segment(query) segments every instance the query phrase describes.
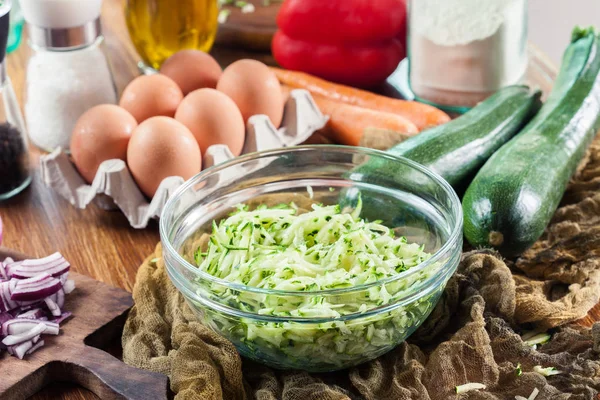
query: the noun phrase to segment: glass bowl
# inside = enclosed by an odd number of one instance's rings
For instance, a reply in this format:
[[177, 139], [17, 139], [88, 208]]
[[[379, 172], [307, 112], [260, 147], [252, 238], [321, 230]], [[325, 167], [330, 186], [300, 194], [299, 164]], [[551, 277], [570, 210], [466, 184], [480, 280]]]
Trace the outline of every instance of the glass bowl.
[[[356, 365], [385, 354], [403, 341], [419, 327], [436, 305], [448, 280], [458, 266], [462, 246], [462, 212], [459, 198], [446, 181], [424, 167], [407, 159], [364, 148], [339, 146], [302, 146], [248, 154], [205, 170], [182, 185], [166, 204], [160, 220], [160, 231], [165, 263], [169, 277], [202, 322], [234, 343], [242, 355], [278, 369], [301, 369], [313, 372], [333, 371]], [[274, 206], [283, 202], [336, 204], [353, 208], [360, 193], [363, 205], [360, 217], [371, 220], [381, 220], [399, 236], [405, 236], [407, 241], [421, 244], [433, 257], [393, 277], [358, 286], [318, 291], [283, 291], [253, 287], [226, 281], [199, 270], [192, 260], [199, 236], [210, 232], [212, 221], [226, 217], [239, 203]], [[304, 316], [261, 315], [254, 310], [275, 304], [305, 304], [327, 302], [334, 308], [354, 305], [357, 309], [341, 316], [328, 318]]]

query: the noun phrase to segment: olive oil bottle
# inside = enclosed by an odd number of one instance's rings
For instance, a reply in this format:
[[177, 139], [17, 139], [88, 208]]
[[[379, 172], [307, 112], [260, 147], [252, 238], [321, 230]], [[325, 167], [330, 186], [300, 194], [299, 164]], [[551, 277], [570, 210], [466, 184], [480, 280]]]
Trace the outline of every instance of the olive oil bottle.
[[218, 15], [219, 11], [218, 0], [127, 0], [125, 13], [128, 30], [133, 43], [139, 55], [146, 66], [155, 69], [159, 69], [162, 63], [170, 56], [180, 50], [187, 49], [195, 49], [209, 52], [214, 42], [218, 26]]

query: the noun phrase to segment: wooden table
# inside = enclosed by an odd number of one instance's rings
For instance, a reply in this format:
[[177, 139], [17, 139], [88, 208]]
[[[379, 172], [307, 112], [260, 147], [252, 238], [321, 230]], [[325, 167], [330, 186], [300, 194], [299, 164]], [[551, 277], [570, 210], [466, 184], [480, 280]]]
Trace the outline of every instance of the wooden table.
[[[152, 222], [146, 230], [131, 229], [127, 220], [120, 212], [107, 212], [93, 205], [84, 210], [76, 209], [42, 183], [38, 169], [40, 152], [36, 149], [31, 149], [34, 171], [32, 184], [25, 192], [6, 202], [0, 202], [0, 215], [4, 222], [5, 237], [3, 245], [30, 255], [41, 257], [58, 250], [71, 262], [75, 271], [130, 291], [134, 285], [137, 268], [146, 256], [150, 254], [159, 240], [157, 222]], [[120, 92], [133, 77], [139, 74], [137, 67], [138, 58], [129, 39], [123, 16], [123, 0], [104, 0], [103, 13], [103, 25], [109, 54], [114, 65], [115, 81]], [[8, 56], [8, 72], [21, 103], [24, 90], [27, 46], [24, 42], [16, 52]], [[92, 393], [65, 383], [57, 383], [35, 397], [37, 399], [83, 399], [96, 398]], [[274, 63], [270, 55], [216, 47], [212, 52], [223, 66], [239, 58], [252, 57], [269, 64]], [[547, 73], [555, 75], [555, 70]]]
[[[132, 229], [122, 213], [105, 211], [93, 205], [84, 210], [77, 209], [44, 185], [39, 174], [39, 150], [31, 148], [33, 171], [33, 181], [29, 188], [15, 198], [0, 203], [0, 215], [3, 221], [5, 235], [3, 245], [30, 255], [40, 257], [59, 251], [70, 261], [75, 271], [124, 289], [131, 291], [134, 284], [137, 270], [143, 259], [153, 251], [159, 239], [158, 224], [152, 221], [148, 228], [143, 230]], [[139, 74], [137, 66], [138, 58], [129, 38], [123, 15], [124, 0], [104, 0], [102, 15], [103, 27], [109, 54], [114, 67], [115, 80], [120, 92], [131, 79]], [[8, 72], [19, 100], [22, 105], [28, 49], [25, 39], [17, 51], [7, 56]], [[68, 384], [59, 383], [35, 397], [41, 399], [85, 399], [96, 398], [92, 393]], [[274, 64], [271, 55], [224, 49], [215, 49], [214, 53], [221, 64], [226, 65], [239, 58], [252, 57], [270, 64]]]
[[[152, 252], [159, 239], [157, 224], [154, 220], [146, 230], [131, 229], [127, 220], [119, 211], [107, 212], [93, 205], [84, 210], [77, 209], [44, 185], [39, 174], [39, 157], [41, 152], [32, 147], [33, 181], [30, 187], [14, 198], [0, 203], [0, 215], [4, 221], [5, 239], [3, 245], [33, 256], [43, 256], [58, 250], [73, 264], [76, 271], [93, 277], [102, 281], [131, 291], [135, 280], [136, 270], [143, 259]], [[138, 58], [129, 38], [123, 15], [123, 0], [104, 0], [102, 19], [109, 55], [114, 67], [115, 79], [119, 92], [139, 73], [137, 66]], [[23, 98], [28, 48], [24, 41], [16, 52], [8, 56], [8, 71], [21, 105]], [[226, 65], [239, 58], [250, 57], [257, 58], [270, 64], [274, 64], [271, 55], [224, 49], [215, 49], [214, 54], [222, 64]]]

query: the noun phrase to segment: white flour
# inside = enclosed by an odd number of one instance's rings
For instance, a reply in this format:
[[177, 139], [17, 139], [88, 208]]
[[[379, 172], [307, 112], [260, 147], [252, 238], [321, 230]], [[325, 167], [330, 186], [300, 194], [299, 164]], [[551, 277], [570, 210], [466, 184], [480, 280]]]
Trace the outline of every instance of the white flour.
[[96, 105], [108, 103], [113, 104], [117, 102], [117, 97], [108, 63], [100, 48], [95, 44], [87, 48], [80, 50], [59, 52], [53, 51], [40, 51], [33, 54], [29, 61], [27, 68], [27, 95], [25, 107], [25, 115], [30, 138], [35, 145], [50, 152], [59, 146], [68, 149], [73, 128], [79, 117], [90, 108]]
[[464, 45], [474, 41], [488, 38], [498, 31], [505, 19], [510, 18], [510, 13], [516, 0], [416, 0], [411, 3], [414, 18], [411, 22], [418, 33], [424, 36], [436, 44], [444, 46]]
[[413, 91], [419, 98], [445, 106], [472, 106], [502, 87], [516, 83], [523, 78], [527, 65], [526, 43], [527, 39], [527, 0], [411, 0], [409, 11], [409, 32], [410, 84]]

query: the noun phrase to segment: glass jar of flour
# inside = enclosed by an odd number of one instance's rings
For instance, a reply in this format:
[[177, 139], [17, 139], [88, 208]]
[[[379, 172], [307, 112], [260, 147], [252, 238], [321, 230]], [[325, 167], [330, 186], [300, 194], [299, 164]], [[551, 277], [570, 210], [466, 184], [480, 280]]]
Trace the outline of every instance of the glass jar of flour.
[[103, 0], [19, 0], [28, 27], [30, 54], [27, 65], [26, 86], [25, 117], [30, 139], [36, 146], [46, 151], [52, 151], [58, 147], [68, 150], [72, 131], [78, 118], [91, 107], [101, 104], [113, 104], [117, 102], [117, 94], [109, 62], [106, 56], [100, 22], [100, 11]]
[[527, 0], [410, 0], [408, 7], [408, 41], [409, 85], [416, 99], [447, 109], [460, 112], [473, 106], [502, 87], [517, 83], [524, 78], [527, 66]]

